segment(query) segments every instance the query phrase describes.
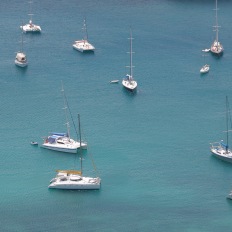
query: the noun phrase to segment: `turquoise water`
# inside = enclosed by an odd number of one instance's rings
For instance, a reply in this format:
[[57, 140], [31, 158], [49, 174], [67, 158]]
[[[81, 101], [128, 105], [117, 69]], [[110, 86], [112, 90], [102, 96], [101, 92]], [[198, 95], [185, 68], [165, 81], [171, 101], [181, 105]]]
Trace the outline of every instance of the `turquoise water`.
[[[1, 131], [1, 155], [0, 170], [2, 183], [0, 204], [1, 210], [1, 231], [166, 231], [216, 231], [231, 231], [232, 227], [231, 217], [232, 203], [225, 198], [232, 188], [232, 166], [211, 156], [208, 143], [224, 138], [225, 120], [225, 95], [232, 103], [231, 82], [231, 13], [232, 1], [218, 1], [220, 30], [219, 37], [225, 48], [224, 55], [220, 59], [207, 53], [206, 60], [211, 66], [211, 71], [202, 77], [199, 72], [204, 61], [200, 50], [209, 47], [214, 38], [212, 27], [215, 21], [214, 12], [214, 1], [182, 1], [178, 0], [152, 1], [99, 1], [33, 1], [34, 23], [40, 25], [42, 29], [41, 35], [26, 34], [24, 48], [28, 58], [29, 66], [24, 70], [14, 66], [15, 53], [20, 47], [20, 34], [19, 25], [28, 21], [28, 3], [13, 0], [0, 2], [0, 26], [2, 30], [0, 55]], [[92, 154], [102, 179], [102, 187], [100, 191], [64, 191], [50, 190], [46, 187], [55, 174], [56, 169], [73, 168], [78, 160], [73, 154], [64, 154], [31, 146], [30, 141], [35, 140], [41, 144], [42, 138], [52, 131], [64, 131], [64, 118], [62, 93], [60, 92], [62, 80], [75, 121], [80, 112], [83, 131], [89, 145], [88, 152]], [[138, 82], [138, 89], [135, 95], [124, 90], [121, 84], [109, 84], [110, 80], [117, 79], [122, 80], [128, 70], [124, 67], [129, 64], [129, 30], [131, 26], [133, 32], [134, 62], [134, 77]], [[81, 30], [84, 16], [87, 18], [89, 38], [96, 48], [95, 54], [82, 54], [72, 49], [72, 43], [83, 36]], [[87, 155], [84, 161], [85, 175], [94, 175]], [[73, 127], [71, 133], [75, 136]]]

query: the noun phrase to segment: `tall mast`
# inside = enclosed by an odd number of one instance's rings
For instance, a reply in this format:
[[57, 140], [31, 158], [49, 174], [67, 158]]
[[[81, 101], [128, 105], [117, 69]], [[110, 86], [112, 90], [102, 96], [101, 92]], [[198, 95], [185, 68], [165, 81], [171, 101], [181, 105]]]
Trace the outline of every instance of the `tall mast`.
[[133, 77], [133, 73], [132, 62], [132, 32], [130, 29], [130, 73], [131, 77]]
[[80, 143], [80, 152], [81, 166], [81, 176], [82, 174], [82, 168], [83, 170], [82, 165], [82, 146], [81, 141], [82, 137], [81, 139], [81, 133], [80, 120], [80, 114], [78, 114], [78, 121], [79, 129]]
[[216, 9], [215, 7], [216, 15], [216, 23], [215, 27], [216, 33], [216, 40], [218, 46], [218, 26], [219, 28], [218, 23], [218, 15], [217, 10], [218, 12], [217, 4], [217, 0], [216, 1]]
[[226, 95], [226, 134], [227, 132], [226, 141], [226, 154], [228, 151], [228, 146], [229, 134], [228, 121], [229, 107], [228, 98]]
[[86, 23], [86, 18], [84, 18], [83, 27], [84, 36], [84, 40], [88, 40], [87, 26]]
[[69, 139], [70, 137], [70, 126], [68, 120], [67, 105], [67, 104], [64, 91], [63, 84], [62, 82], [62, 87], [61, 91], [63, 95], [64, 103], [64, 108], [63, 109], [65, 110], [65, 114], [66, 122], [65, 124], [67, 128], [67, 132]]
[[130, 65], [125, 67], [129, 67], [130, 69], [130, 74], [129, 81], [133, 79], [133, 67], [135, 66], [132, 65], [133, 59], [132, 55], [134, 52], [132, 50], [132, 39], [133, 41], [132, 35], [132, 31], [130, 28], [130, 38], [128, 38], [130, 41], [130, 52], [128, 52], [130, 55]]
[[[23, 31], [22, 29], [21, 36], [21, 51], [23, 54]], [[22, 23], [22, 25], [23, 25], [23, 24]]]
[[30, 6], [29, 10], [29, 14], [28, 15], [30, 16], [30, 20], [32, 23], [32, 14], [33, 16], [32, 11], [32, 1], [29, 1]]

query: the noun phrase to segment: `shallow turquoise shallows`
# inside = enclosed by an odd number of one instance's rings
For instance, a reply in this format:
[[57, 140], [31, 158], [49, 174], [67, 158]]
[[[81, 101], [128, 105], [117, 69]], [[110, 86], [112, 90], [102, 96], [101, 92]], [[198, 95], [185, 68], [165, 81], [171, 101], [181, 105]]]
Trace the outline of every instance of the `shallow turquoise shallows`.
[[[0, 122], [1, 134], [0, 145], [1, 149], [0, 170], [1, 179], [0, 204], [0, 231], [9, 232], [38, 232], [43, 231], [56, 232], [73, 231], [90, 232], [149, 232], [153, 231], [158, 232], [232, 232], [232, 202], [225, 198], [232, 188], [232, 165], [221, 161], [211, 156], [209, 143], [225, 139], [226, 122], [225, 115], [225, 100], [227, 95], [232, 107], [232, 43], [231, 16], [232, 2], [224, 0], [218, 2], [219, 41], [224, 45], [224, 54], [219, 58], [207, 52], [204, 62], [201, 49], [209, 48], [215, 37], [213, 26], [215, 22], [214, 0], [194, 1], [167, 0], [129, 1], [106, 0], [96, 1], [86, 0], [32, 1], [33, 22], [41, 27], [42, 33], [24, 35], [24, 48], [28, 61], [28, 67], [24, 69], [16, 66], [14, 62], [16, 53], [21, 47], [20, 25], [28, 23], [29, 1], [2, 1], [0, 5], [0, 87], [1, 105]], [[48, 189], [49, 182], [55, 175], [55, 169], [65, 169], [80, 168], [80, 155], [52, 151], [41, 148], [42, 138], [53, 132], [65, 132], [65, 119], [61, 89], [62, 81], [73, 118], [77, 126], [77, 114], [81, 114], [81, 124], [84, 138], [88, 143], [88, 150], [84, 152], [83, 168], [85, 176], [95, 176], [88, 153], [92, 155], [102, 181], [101, 189], [97, 191], [69, 191]], [[132, 93], [123, 88], [121, 82], [129, 70], [130, 58], [127, 52], [130, 51], [130, 27], [133, 34], [133, 51], [134, 79], [138, 82], [137, 92]], [[95, 48], [95, 52], [85, 54], [72, 48], [74, 41], [82, 39], [83, 18], [86, 18], [89, 40]], [[206, 62], [210, 65], [209, 73], [201, 75], [199, 70]], [[70, 119], [72, 137], [76, 138], [75, 132]], [[30, 141], [37, 141], [40, 146], [32, 146]], [[111, 80], [120, 80], [112, 85]]]

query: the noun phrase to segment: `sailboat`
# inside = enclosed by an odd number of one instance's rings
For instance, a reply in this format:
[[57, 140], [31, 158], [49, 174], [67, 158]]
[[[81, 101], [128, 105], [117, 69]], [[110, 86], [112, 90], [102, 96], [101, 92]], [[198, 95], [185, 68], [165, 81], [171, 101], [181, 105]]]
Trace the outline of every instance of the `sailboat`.
[[91, 51], [92, 53], [95, 49], [95, 47], [91, 44], [88, 42], [88, 37], [87, 28], [86, 19], [84, 19], [83, 26], [83, 31], [84, 35], [82, 40], [78, 40], [74, 42], [73, 47], [75, 49], [81, 52], [86, 52]]
[[[81, 190], [95, 190], [100, 189], [101, 183], [101, 179], [98, 177], [84, 177], [83, 174], [83, 169], [82, 160], [83, 162], [82, 155], [82, 146], [80, 146], [80, 167], [81, 167], [80, 171], [76, 170], [57, 170], [57, 174], [55, 178], [54, 178], [50, 181], [49, 188], [58, 189]], [[81, 139], [80, 120], [80, 116], [78, 113], [79, 131], [80, 138], [80, 142], [81, 144]]]
[[15, 64], [20, 67], [26, 67], [28, 64], [26, 55], [23, 51], [23, 32], [21, 32], [21, 51], [17, 52], [16, 55], [15, 60]]
[[[204, 74], [205, 73], [209, 72], [210, 66], [211, 65], [206, 64], [204, 65], [203, 65], [201, 69], [200, 68], [200, 73]], [[205, 63], [205, 55], [203, 55], [204, 59], [204, 63]]]
[[132, 32], [130, 29], [130, 53], [129, 51], [130, 57], [130, 66], [126, 66], [130, 68], [130, 74], [128, 74], [125, 76], [127, 77], [122, 80], [122, 85], [127, 89], [131, 91], [134, 91], [137, 87], [137, 83], [133, 78], [133, 68], [134, 66], [132, 64], [132, 53], [133, 55], [132, 48]]
[[32, 20], [32, 16], [33, 14], [31, 13], [32, 11], [32, 1], [28, 2], [30, 3], [30, 12], [28, 15], [30, 16], [30, 18], [29, 23], [24, 25], [25, 26], [20, 26], [21, 29], [25, 32], [41, 32], [41, 27], [38, 25], [33, 24]]
[[44, 148], [57, 151], [71, 153], [77, 153], [77, 149], [81, 147], [85, 149], [87, 148], [87, 143], [82, 142], [82, 144], [81, 145], [81, 141], [75, 141], [74, 139], [70, 138], [70, 126], [68, 120], [68, 113], [67, 111], [68, 109], [70, 114], [70, 109], [69, 111], [67, 100], [64, 91], [63, 84], [62, 86], [62, 90], [64, 101], [64, 107], [66, 119], [66, 123], [67, 132], [63, 133], [57, 132], [53, 132], [48, 136], [43, 139], [44, 140], [42, 145], [40, 145]]
[[226, 143], [222, 142], [224, 141], [222, 140], [219, 142], [217, 142], [211, 143], [211, 148], [210, 148], [213, 155], [218, 158], [224, 161], [231, 162], [232, 164], [232, 152], [229, 148], [229, 119], [231, 123], [230, 113], [230, 109], [229, 106], [228, 97], [226, 96], [226, 131]]
[[221, 43], [219, 42], [218, 35], [219, 30], [217, 29], [219, 28], [218, 23], [218, 17], [217, 10], [218, 12], [217, 4], [217, 0], [216, 1], [216, 9], [215, 7], [216, 15], [216, 23], [214, 27], [216, 32], [216, 37], [214, 41], [211, 46], [210, 51], [215, 54], [219, 55], [223, 53], [224, 49]]

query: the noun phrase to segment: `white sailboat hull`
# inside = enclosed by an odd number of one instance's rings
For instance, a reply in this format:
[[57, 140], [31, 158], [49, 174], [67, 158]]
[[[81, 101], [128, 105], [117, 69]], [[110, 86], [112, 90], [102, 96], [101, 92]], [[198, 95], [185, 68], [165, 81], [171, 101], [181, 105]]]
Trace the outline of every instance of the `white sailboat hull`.
[[232, 153], [230, 149], [228, 149], [226, 150], [225, 146], [220, 142], [214, 142], [216, 143], [212, 143], [211, 146], [210, 151], [211, 149], [212, 155], [213, 155], [218, 158], [224, 161], [232, 163]]
[[211, 149], [212, 154], [216, 157], [224, 161], [232, 163], [232, 153], [229, 149], [228, 151], [227, 154], [225, 150], [221, 150]]
[[15, 64], [20, 67], [25, 67], [29, 64], [26, 62], [21, 62], [16, 59], [15, 60]]
[[67, 176], [69, 177], [57, 177], [51, 180], [51, 184], [48, 187], [48, 188], [57, 189], [78, 190], [95, 190], [100, 189], [101, 183], [101, 179], [97, 177], [98, 178], [86, 177], [81, 177], [77, 179], [72, 180], [71, 176]]
[[206, 64], [207, 65], [205, 65], [200, 69], [200, 73], [204, 74], [205, 73], [209, 72], [210, 66]]
[[221, 46], [220, 42], [214, 41], [212, 45], [211, 46], [210, 51], [215, 54], [219, 55], [223, 53], [224, 49], [222, 45]]
[[130, 81], [128, 80], [123, 79], [122, 81], [122, 85], [127, 89], [131, 91], [134, 91], [137, 87], [137, 82], [133, 80]]

